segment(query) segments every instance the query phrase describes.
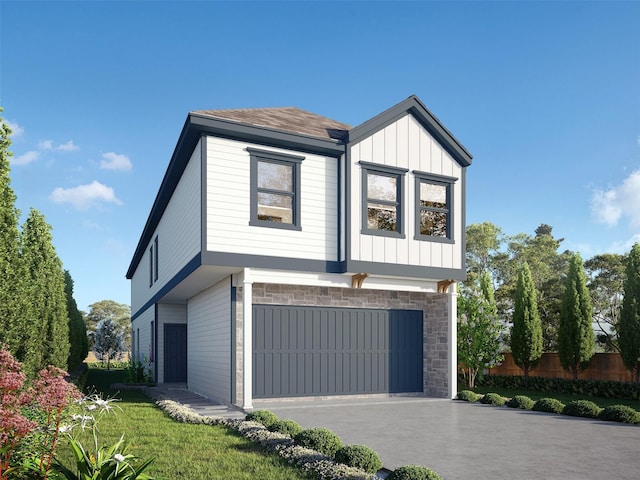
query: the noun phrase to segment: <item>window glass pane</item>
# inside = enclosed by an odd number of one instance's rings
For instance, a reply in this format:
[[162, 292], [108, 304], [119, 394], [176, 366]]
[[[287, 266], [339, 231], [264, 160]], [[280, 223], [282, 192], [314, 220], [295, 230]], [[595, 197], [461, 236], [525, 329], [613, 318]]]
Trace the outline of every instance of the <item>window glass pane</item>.
[[420, 184], [420, 205], [423, 206], [435, 208], [447, 208], [447, 187], [443, 185], [438, 185], [430, 183], [422, 182]]
[[258, 188], [264, 188], [292, 192], [293, 190], [293, 166], [276, 163], [258, 161]]
[[293, 196], [273, 194], [258, 192], [258, 219], [272, 222], [292, 224], [293, 220], [292, 212], [293, 212], [292, 204]]
[[447, 237], [447, 212], [439, 212], [426, 210], [420, 211], [420, 234], [428, 236]]
[[367, 197], [370, 199], [384, 200], [396, 202], [397, 186], [397, 177], [393, 176], [387, 176], [368, 173], [367, 176]]
[[397, 208], [394, 206], [385, 205], [368, 202], [368, 214], [367, 225], [369, 230], [374, 230], [397, 231]]

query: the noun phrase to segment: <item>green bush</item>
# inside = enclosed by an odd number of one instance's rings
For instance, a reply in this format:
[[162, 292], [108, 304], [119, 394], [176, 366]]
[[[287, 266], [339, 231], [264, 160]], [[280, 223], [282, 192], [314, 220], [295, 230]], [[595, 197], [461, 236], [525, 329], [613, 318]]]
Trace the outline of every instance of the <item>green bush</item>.
[[469, 402], [476, 402], [478, 399], [478, 395], [474, 392], [470, 390], [463, 390], [458, 393], [457, 398], [459, 400], [461, 400]]
[[382, 463], [377, 453], [370, 448], [364, 445], [348, 445], [340, 448], [335, 455], [335, 460], [340, 463], [363, 470], [369, 473], [376, 473], [382, 467]]
[[604, 408], [600, 413], [598, 418], [607, 421], [613, 421], [632, 424], [640, 424], [640, 412], [626, 405], [613, 405]]
[[282, 433], [291, 436], [292, 438], [300, 432], [302, 431], [302, 427], [296, 422], [292, 420], [287, 419], [285, 420], [278, 420], [270, 425], [268, 428], [270, 431]]
[[597, 418], [602, 410], [599, 406], [592, 402], [587, 400], [576, 400], [568, 403], [561, 412], [565, 415], [580, 417], [593, 418]]
[[505, 404], [505, 400], [503, 397], [496, 393], [486, 393], [480, 400], [481, 403], [486, 404], [497, 406], [502, 406]]
[[436, 472], [425, 467], [413, 465], [408, 465], [399, 468], [390, 473], [386, 480], [443, 480]]
[[531, 410], [534, 405], [534, 401], [528, 397], [523, 395], [517, 395], [506, 402], [506, 406], [510, 408], [515, 408], [520, 409]]
[[562, 413], [565, 406], [564, 403], [554, 398], [543, 398], [536, 401], [533, 406], [532, 410], [541, 412], [554, 413]]
[[327, 428], [319, 427], [321, 428], [316, 428], [306, 429], [296, 434], [294, 438], [295, 442], [301, 446], [315, 450], [330, 457], [334, 457], [337, 451], [343, 446], [342, 442], [338, 436]]
[[278, 421], [278, 417], [272, 412], [268, 410], [256, 410], [247, 414], [245, 419], [248, 421], [254, 421], [263, 424], [267, 429], [273, 424]]

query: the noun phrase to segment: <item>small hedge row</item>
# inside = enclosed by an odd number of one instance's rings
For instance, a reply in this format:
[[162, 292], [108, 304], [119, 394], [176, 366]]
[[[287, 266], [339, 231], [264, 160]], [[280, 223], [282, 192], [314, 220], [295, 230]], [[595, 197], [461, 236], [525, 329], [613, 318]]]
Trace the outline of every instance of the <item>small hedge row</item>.
[[607, 398], [615, 398], [631, 400], [640, 400], [640, 384], [614, 381], [580, 380], [539, 377], [488, 375], [478, 381], [478, 385], [517, 390], [527, 390], [554, 393], [563, 393], [576, 395], [597, 396]]
[[[523, 395], [517, 395], [505, 402], [505, 399], [496, 393], [488, 393], [479, 399], [480, 403], [498, 406], [505, 405], [510, 408], [515, 408], [550, 413], [562, 414], [570, 416], [589, 418], [633, 424], [640, 424], [640, 412], [626, 405], [615, 405], [607, 407], [603, 409], [593, 402], [586, 400], [575, 400], [565, 404], [558, 400], [553, 398], [544, 398], [534, 401], [528, 397]], [[458, 394], [457, 399], [472, 402], [478, 401], [478, 395], [471, 391], [465, 390]]]

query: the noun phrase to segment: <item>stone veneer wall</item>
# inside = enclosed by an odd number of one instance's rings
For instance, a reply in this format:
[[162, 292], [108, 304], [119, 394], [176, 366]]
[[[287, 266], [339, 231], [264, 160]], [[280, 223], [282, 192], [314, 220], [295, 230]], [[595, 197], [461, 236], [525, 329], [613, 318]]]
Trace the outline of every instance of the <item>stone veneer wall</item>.
[[[430, 293], [343, 288], [270, 284], [254, 283], [252, 289], [252, 304], [316, 306], [345, 307], [379, 309], [401, 309], [420, 310], [424, 311], [423, 388], [426, 395], [437, 397], [448, 397], [448, 308], [447, 295]], [[236, 398], [238, 405], [242, 398], [242, 289], [237, 287], [236, 328], [236, 386]]]

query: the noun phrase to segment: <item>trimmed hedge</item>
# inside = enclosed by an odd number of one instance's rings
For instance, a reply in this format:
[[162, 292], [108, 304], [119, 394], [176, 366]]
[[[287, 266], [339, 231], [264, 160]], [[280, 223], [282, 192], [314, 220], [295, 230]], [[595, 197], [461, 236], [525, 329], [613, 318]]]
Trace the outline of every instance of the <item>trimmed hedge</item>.
[[387, 478], [387, 480], [442, 480], [442, 477], [432, 470], [425, 467], [413, 465], [408, 465], [399, 468], [391, 472]]
[[598, 418], [598, 417], [602, 410], [599, 406], [592, 402], [587, 400], [577, 400], [569, 402], [562, 411], [564, 415], [580, 417], [593, 418]]
[[336, 461], [365, 471], [369, 473], [375, 473], [382, 468], [382, 463], [377, 453], [370, 448], [364, 445], [348, 445], [341, 448], [336, 452], [335, 457]]
[[640, 412], [626, 405], [612, 405], [604, 408], [600, 413], [598, 418], [602, 420], [619, 422], [633, 424], [640, 424]]
[[459, 400], [461, 400], [469, 402], [476, 402], [478, 399], [478, 395], [474, 392], [470, 390], [463, 390], [458, 393], [457, 398]]
[[531, 410], [533, 407], [535, 402], [530, 398], [524, 395], [517, 395], [507, 401], [506, 406], [510, 408], [515, 408], [520, 409]]
[[549, 413], [554, 413], [558, 414], [562, 412], [565, 406], [563, 402], [554, 398], [543, 398], [536, 401], [533, 406], [531, 410]]
[[485, 404], [487, 404], [497, 406], [501, 406], [505, 405], [505, 399], [500, 395], [496, 393], [487, 393], [480, 399], [480, 403]]
[[289, 419], [283, 420], [278, 420], [270, 425], [267, 430], [274, 432], [277, 432], [288, 435], [291, 437], [295, 437], [298, 433], [302, 431], [302, 427], [298, 423], [294, 421]]
[[278, 417], [272, 412], [268, 410], [256, 410], [247, 414], [245, 418], [248, 421], [254, 421], [260, 423], [268, 428], [276, 422], [278, 421]]
[[344, 445], [337, 435], [328, 429], [323, 427], [301, 430], [294, 438], [295, 442], [301, 446], [315, 450], [328, 456], [333, 458], [338, 450]]
[[597, 396], [607, 398], [615, 398], [631, 400], [640, 400], [640, 384], [624, 382], [608, 381], [563, 379], [557, 378], [513, 376], [487, 375], [478, 381], [479, 386], [496, 387], [517, 390], [529, 390], [543, 392], [572, 394], [576, 395]]

